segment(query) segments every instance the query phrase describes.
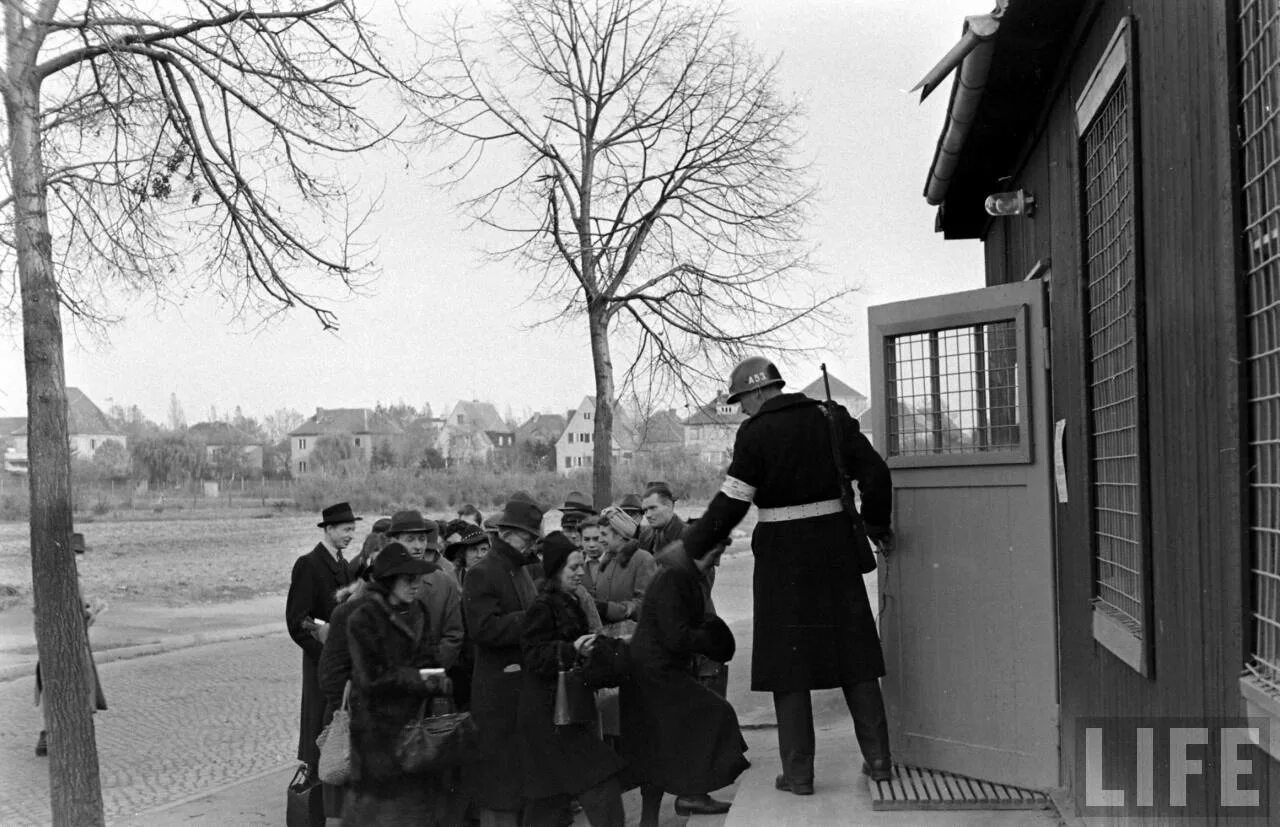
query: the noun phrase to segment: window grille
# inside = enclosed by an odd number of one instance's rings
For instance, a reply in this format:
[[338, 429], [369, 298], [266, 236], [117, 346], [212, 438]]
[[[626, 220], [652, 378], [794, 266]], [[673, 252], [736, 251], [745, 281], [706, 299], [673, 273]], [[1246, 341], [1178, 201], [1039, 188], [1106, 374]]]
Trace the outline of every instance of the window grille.
[[1240, 3], [1241, 87], [1240, 115], [1242, 128], [1243, 201], [1247, 271], [1244, 275], [1246, 301], [1249, 474], [1249, 522], [1252, 646], [1246, 670], [1272, 695], [1280, 695], [1280, 242], [1280, 168], [1280, 122], [1280, 10], [1276, 0], [1256, 0]]
[[1018, 364], [1018, 326], [1014, 318], [886, 337], [886, 366], [890, 366], [887, 415], [888, 456], [899, 457], [1010, 452], [1022, 449], [1023, 419]]
[[[1082, 98], [1092, 110], [1080, 118], [1085, 242], [1085, 330], [1087, 383], [1090, 505], [1092, 521], [1095, 609], [1109, 621], [1108, 628], [1133, 641], [1143, 641], [1146, 612], [1146, 552], [1143, 463], [1144, 459], [1140, 363], [1140, 329], [1135, 205], [1134, 122], [1126, 56], [1127, 33], [1122, 29], [1099, 70], [1108, 85], [1098, 88], [1094, 83]], [[1138, 645], [1126, 660], [1145, 674], [1146, 658]]]

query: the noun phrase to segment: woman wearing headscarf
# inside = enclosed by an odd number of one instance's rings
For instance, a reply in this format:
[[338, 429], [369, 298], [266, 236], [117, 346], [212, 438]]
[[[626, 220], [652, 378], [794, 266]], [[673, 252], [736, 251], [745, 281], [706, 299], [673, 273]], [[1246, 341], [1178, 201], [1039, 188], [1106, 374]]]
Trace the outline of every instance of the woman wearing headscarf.
[[630, 645], [632, 679], [621, 687], [622, 753], [629, 766], [627, 775], [642, 785], [642, 826], [657, 825], [662, 792], [676, 795], [675, 809], [678, 815], [725, 813], [730, 804], [712, 799], [708, 793], [731, 784], [749, 765], [737, 717], [729, 702], [699, 682], [692, 671], [696, 654], [723, 663], [731, 661], [736, 646], [731, 632], [720, 618], [708, 614], [704, 588], [706, 573], [712, 570], [723, 547], [711, 549], [701, 558], [691, 558], [679, 540], [659, 556], [659, 571], [647, 589], [645, 607]]
[[436, 648], [431, 642], [426, 611], [418, 598], [426, 575], [436, 568], [430, 563], [415, 558], [403, 544], [393, 541], [381, 549], [373, 563], [371, 583], [366, 594], [352, 610], [346, 626], [352, 664], [351, 721], [352, 785], [344, 807], [343, 825], [391, 827], [398, 825], [449, 825], [458, 819], [450, 789], [451, 773], [434, 776], [408, 775], [402, 770], [394, 748], [405, 725], [416, 718], [427, 698], [451, 693], [446, 679], [424, 678], [420, 670], [439, 666]]
[[553, 720], [559, 671], [570, 668], [590, 651], [596, 637], [591, 631], [586, 608], [591, 599], [579, 588], [582, 572], [582, 554], [563, 533], [553, 532], [541, 543], [544, 580], [538, 595], [526, 614], [521, 642], [524, 679], [520, 695], [517, 728], [523, 778], [523, 793], [527, 800], [523, 823], [528, 827], [556, 827], [569, 800], [577, 798], [593, 827], [621, 827], [625, 822], [618, 773], [623, 765], [617, 754], [600, 740], [595, 722], [557, 726]]

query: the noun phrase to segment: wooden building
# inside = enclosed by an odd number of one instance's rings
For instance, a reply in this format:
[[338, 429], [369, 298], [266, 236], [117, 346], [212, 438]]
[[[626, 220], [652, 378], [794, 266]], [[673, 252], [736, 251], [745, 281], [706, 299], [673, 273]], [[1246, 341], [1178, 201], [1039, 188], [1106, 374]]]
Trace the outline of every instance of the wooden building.
[[[983, 240], [987, 289], [871, 309], [874, 417], [896, 477], [900, 547], [887, 565], [882, 627], [891, 668], [886, 683], [899, 760], [1055, 791], [1064, 815], [1273, 823], [1280, 818], [1280, 157], [1280, 5], [1274, 0], [1007, 0], [991, 14], [966, 20], [961, 42], [926, 80], [925, 94], [951, 72], [952, 96], [924, 191], [947, 238]], [[897, 443], [897, 408], [923, 398], [939, 416], [933, 441]], [[1258, 792], [1256, 807], [1233, 795], [1222, 778], [1243, 761], [1237, 787]], [[1219, 737], [1222, 727], [1248, 723], [1261, 745]], [[1190, 727], [1190, 744], [1165, 744], [1172, 727]], [[1184, 770], [1186, 799], [1174, 794]]]

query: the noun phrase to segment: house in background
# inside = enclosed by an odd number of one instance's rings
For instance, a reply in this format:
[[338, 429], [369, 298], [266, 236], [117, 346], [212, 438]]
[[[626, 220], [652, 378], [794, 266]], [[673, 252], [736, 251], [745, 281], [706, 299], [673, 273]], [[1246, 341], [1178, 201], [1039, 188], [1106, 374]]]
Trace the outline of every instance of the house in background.
[[658, 455], [684, 452], [684, 427], [678, 412], [674, 409], [657, 410], [647, 416], [636, 416], [633, 420], [637, 455]]
[[[127, 437], [112, 426], [101, 410], [78, 388], [66, 387], [69, 442], [73, 458], [92, 460], [95, 453], [106, 442], [117, 442], [122, 449], [127, 450]], [[5, 453], [5, 469], [18, 473], [25, 473], [28, 466], [28, 437], [26, 420], [22, 419], [22, 425], [9, 434], [11, 446]]]
[[[831, 399], [845, 408], [853, 418], [858, 419], [870, 409], [870, 402], [868, 397], [833, 375], [828, 374], [828, 380]], [[827, 399], [827, 384], [820, 376], [811, 383], [803, 388], [799, 392], [814, 399], [823, 400]]]
[[459, 400], [447, 416], [437, 435], [436, 447], [448, 466], [468, 464], [487, 464], [497, 461], [508, 460], [514, 456], [515, 429], [501, 418], [492, 404], [487, 402]]
[[[561, 475], [568, 475], [575, 471], [592, 467], [594, 456], [595, 396], [585, 396], [577, 408], [570, 411], [565, 429], [556, 443], [556, 468]], [[637, 446], [634, 424], [621, 406], [615, 406], [613, 436], [611, 451], [615, 462], [626, 463], [633, 459]]]
[[0, 455], [4, 461], [4, 470], [13, 473], [27, 473], [27, 459], [25, 453], [19, 457], [14, 450], [16, 434], [25, 433], [26, 417], [0, 417]]
[[381, 445], [395, 445], [402, 433], [402, 429], [382, 416], [367, 408], [329, 409], [317, 408], [315, 414], [289, 434], [290, 456], [290, 469], [295, 476], [313, 473], [318, 470], [309, 460], [318, 439], [325, 436], [350, 437], [353, 441], [358, 457], [367, 465], [372, 459], [375, 448]]
[[684, 444], [687, 451], [706, 462], [718, 465], [727, 465], [732, 456], [732, 451], [738, 428], [748, 417], [740, 409], [738, 403], [729, 403], [722, 393], [709, 403], [701, 406], [682, 423], [684, 431]]
[[188, 428], [187, 435], [200, 441], [205, 446], [207, 459], [216, 460], [222, 452], [234, 452], [239, 455], [239, 472], [251, 475], [261, 475], [263, 471], [264, 446], [252, 436], [226, 422], [210, 421], [197, 423]]
[[555, 447], [561, 435], [566, 429], [567, 415], [548, 413], [535, 413], [515, 430], [516, 451], [522, 462], [527, 462], [531, 467], [536, 466], [536, 470], [555, 470], [557, 466]]

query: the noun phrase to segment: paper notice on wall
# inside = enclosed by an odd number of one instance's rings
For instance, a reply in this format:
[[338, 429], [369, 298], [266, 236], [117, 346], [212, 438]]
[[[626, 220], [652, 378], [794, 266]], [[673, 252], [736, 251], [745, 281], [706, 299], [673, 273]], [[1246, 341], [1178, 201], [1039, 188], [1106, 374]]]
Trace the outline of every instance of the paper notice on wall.
[[1064, 440], [1066, 420], [1062, 419], [1055, 422], [1054, 449], [1054, 459], [1057, 497], [1059, 503], [1068, 503], [1068, 498], [1067, 478], [1064, 454]]

